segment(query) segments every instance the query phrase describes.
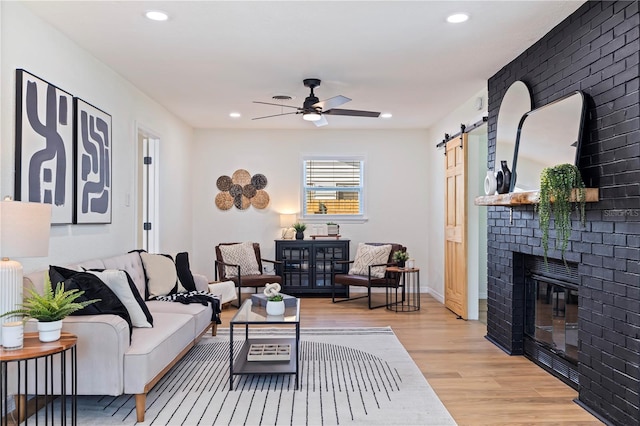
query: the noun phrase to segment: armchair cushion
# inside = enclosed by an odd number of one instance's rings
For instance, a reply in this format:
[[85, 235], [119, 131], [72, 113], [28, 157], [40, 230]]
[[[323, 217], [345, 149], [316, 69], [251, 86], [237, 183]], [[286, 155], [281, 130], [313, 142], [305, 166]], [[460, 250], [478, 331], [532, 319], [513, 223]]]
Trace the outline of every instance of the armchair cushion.
[[371, 269], [371, 276], [375, 278], [382, 278], [385, 276], [386, 268], [386, 264], [389, 258], [392, 246], [390, 244], [380, 245], [371, 245], [363, 243], [359, 243], [353, 264], [348, 273], [350, 275], [358, 275], [369, 276], [369, 266], [374, 265], [383, 265], [381, 266], [373, 266]]
[[[239, 265], [242, 276], [249, 275], [260, 275], [261, 273], [255, 254], [253, 243], [249, 242], [244, 242], [244, 243], [225, 245], [219, 245], [219, 247], [222, 257], [223, 262], [228, 264]], [[238, 274], [237, 267], [225, 265], [225, 274], [226, 278], [236, 277]]]

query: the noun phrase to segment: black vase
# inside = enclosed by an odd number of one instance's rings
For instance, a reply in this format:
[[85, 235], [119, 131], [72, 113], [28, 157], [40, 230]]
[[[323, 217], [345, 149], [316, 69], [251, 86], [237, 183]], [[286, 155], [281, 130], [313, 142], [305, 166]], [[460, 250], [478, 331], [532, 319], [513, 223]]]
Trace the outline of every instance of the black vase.
[[296, 240], [303, 240], [304, 238], [304, 231], [296, 231], [296, 232], [295, 236]]
[[497, 190], [499, 194], [504, 194], [509, 192], [511, 180], [511, 172], [508, 167], [506, 160], [501, 160], [501, 170], [497, 172], [496, 181], [497, 179]]

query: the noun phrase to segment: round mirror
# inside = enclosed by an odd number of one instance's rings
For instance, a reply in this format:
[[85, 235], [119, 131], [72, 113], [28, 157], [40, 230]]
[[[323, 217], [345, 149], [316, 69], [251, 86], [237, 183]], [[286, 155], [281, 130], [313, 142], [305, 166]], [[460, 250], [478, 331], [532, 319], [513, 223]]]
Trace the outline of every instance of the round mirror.
[[501, 102], [498, 114], [496, 136], [496, 146], [494, 167], [494, 171], [500, 170], [501, 161], [506, 161], [509, 168], [513, 166], [515, 148], [519, 125], [524, 115], [532, 109], [532, 99], [528, 88], [524, 82], [520, 81], [515, 81], [507, 90]]

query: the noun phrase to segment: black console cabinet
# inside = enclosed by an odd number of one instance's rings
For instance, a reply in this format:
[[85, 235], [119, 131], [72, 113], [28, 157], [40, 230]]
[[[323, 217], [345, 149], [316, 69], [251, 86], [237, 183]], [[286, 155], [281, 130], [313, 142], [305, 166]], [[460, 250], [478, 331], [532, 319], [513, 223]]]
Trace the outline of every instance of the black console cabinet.
[[[331, 265], [334, 260], [349, 260], [349, 240], [276, 240], [276, 260], [282, 262], [276, 269], [278, 275], [282, 276], [283, 280], [282, 293], [300, 296], [331, 296]], [[337, 273], [346, 273], [349, 265], [343, 265]], [[345, 288], [339, 291], [347, 293]]]

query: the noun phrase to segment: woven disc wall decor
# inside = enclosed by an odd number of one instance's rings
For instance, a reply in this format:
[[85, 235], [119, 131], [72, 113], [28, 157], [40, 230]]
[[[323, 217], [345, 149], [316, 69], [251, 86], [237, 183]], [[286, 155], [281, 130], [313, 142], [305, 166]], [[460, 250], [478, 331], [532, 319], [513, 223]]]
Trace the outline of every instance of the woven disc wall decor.
[[256, 174], [252, 176], [246, 169], [238, 169], [231, 176], [223, 175], [219, 177], [216, 182], [216, 186], [221, 192], [216, 195], [215, 200], [216, 206], [222, 210], [229, 210], [234, 204], [237, 209], [244, 210], [248, 209], [252, 205], [258, 209], [263, 209], [268, 206], [270, 199], [268, 194], [264, 189], [267, 184], [267, 178], [262, 174]]
[[221, 192], [216, 195], [215, 199], [215, 203], [218, 208], [222, 210], [227, 210], [231, 208], [234, 204], [234, 200], [232, 196], [227, 192]]
[[262, 190], [258, 190], [253, 198], [251, 198], [251, 203], [254, 207], [258, 209], [262, 209], [266, 208], [269, 203], [270, 199], [268, 194], [266, 191]]
[[236, 184], [243, 186], [247, 184], [251, 183], [251, 177], [250, 173], [246, 170], [242, 169], [238, 169], [233, 173], [232, 178], [233, 183]]
[[217, 179], [216, 184], [217, 188], [221, 191], [228, 191], [232, 184], [232, 178], [228, 176], [225, 175], [221, 176]]

